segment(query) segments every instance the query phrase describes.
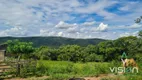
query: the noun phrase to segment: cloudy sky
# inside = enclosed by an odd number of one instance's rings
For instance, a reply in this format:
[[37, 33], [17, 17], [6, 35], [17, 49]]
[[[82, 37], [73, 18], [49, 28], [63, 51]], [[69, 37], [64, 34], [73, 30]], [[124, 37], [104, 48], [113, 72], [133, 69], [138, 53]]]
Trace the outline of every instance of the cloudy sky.
[[7, 36], [25, 37], [26, 36], [57, 36], [75, 38], [95, 38], [112, 39], [116, 39], [123, 36], [136, 35], [137, 35], [138, 31], [142, 29], [142, 24], [136, 24], [135, 25], [134, 20], [140, 16], [142, 16], [142, 0], [0, 0], [0, 37]]

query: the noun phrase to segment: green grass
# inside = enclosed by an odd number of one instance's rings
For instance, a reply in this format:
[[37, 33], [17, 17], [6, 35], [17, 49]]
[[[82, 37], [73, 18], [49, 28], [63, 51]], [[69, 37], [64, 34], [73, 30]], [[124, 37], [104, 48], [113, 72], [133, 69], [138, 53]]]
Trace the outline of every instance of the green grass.
[[[46, 80], [68, 80], [69, 78], [78, 77], [96, 77], [100, 75], [98, 74], [112, 74], [109, 68], [110, 67], [118, 67], [122, 66], [121, 64], [123, 63], [114, 61], [110, 62], [91, 62], [83, 63], [79, 62], [75, 63], [67, 61], [51, 61], [43, 60], [39, 60], [37, 63], [37, 68], [33, 68], [33, 67], [29, 69], [33, 69], [32, 68], [35, 70], [34, 72], [35, 72], [33, 76], [41, 76], [46, 75], [44, 76], [48, 76], [50, 77]], [[137, 63], [139, 67], [139, 73], [128, 73], [121, 75], [113, 73], [114, 74], [116, 75], [112, 77], [112, 76], [103, 77], [102, 80], [142, 80], [142, 63], [138, 62], [140, 63]], [[24, 69], [23, 71], [25, 71]]]
[[[51, 77], [47, 80], [67, 80], [68, 78], [77, 77], [85, 77], [98, 76], [100, 74], [107, 74], [111, 73], [109, 69], [109, 67], [114, 67], [121, 66], [121, 62], [114, 62], [114, 61], [109, 63], [103, 62], [96, 62], [80, 63], [76, 63], [65, 61], [54, 61], [40, 60], [39, 62], [38, 60], [37, 68], [40, 74], [49, 76]], [[139, 64], [140, 67], [139, 72], [138, 74], [126, 74], [122, 76], [120, 76], [116, 74], [117, 76], [114, 78], [105, 78], [101, 80], [119, 80], [117, 79], [124, 80], [122, 79], [127, 80], [137, 80], [141, 78], [142, 78], [141, 76], [142, 72], [141, 71], [142, 67], [141, 66], [142, 64]]]
[[109, 65], [111, 64], [107, 63], [99, 63], [95, 62], [81, 63], [76, 63], [64, 61], [52, 61], [40, 60], [42, 61], [38, 61], [38, 63], [37, 67], [40, 72], [45, 75], [51, 76], [52, 77], [63, 78], [78, 77], [93, 76], [98, 76], [98, 74], [110, 73], [109, 72]]

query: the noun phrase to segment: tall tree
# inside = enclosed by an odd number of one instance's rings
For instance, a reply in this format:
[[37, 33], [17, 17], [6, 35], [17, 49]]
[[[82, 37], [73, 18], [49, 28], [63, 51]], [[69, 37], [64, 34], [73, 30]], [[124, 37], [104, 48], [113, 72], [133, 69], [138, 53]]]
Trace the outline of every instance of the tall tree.
[[138, 34], [142, 39], [142, 30], [141, 31], [140, 30]]
[[8, 53], [15, 54], [19, 57], [18, 58], [17, 64], [18, 62], [17, 67], [17, 75], [20, 75], [20, 64], [19, 63], [22, 55], [25, 54], [29, 54], [33, 52], [34, 50], [33, 45], [32, 47], [33, 43], [29, 42], [20, 42], [19, 40], [15, 40], [11, 41], [13, 40], [9, 40], [6, 42], [8, 45], [7, 49]]

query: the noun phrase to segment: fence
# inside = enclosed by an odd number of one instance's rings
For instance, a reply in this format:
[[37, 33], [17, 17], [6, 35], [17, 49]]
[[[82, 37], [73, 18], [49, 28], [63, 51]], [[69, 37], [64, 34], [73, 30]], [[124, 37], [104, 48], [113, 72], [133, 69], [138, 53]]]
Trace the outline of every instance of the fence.
[[28, 74], [29, 74], [30, 71], [36, 68], [37, 62], [36, 60], [30, 59], [26, 60], [22, 59], [19, 61], [16, 59], [5, 58], [5, 61], [4, 62], [0, 62], [0, 75], [2, 75], [7, 72], [11, 75], [14, 76], [21, 75], [21, 73], [23, 77], [24, 76]]

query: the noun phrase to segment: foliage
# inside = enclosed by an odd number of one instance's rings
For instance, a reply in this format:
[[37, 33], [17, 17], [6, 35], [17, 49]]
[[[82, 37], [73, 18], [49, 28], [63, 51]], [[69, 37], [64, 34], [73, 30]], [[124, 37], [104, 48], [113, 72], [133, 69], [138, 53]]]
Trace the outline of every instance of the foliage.
[[47, 75], [53, 78], [53, 77], [55, 78], [56, 76], [56, 79], [61, 78], [66, 78], [86, 76], [96, 76], [101, 73], [109, 73], [109, 65], [111, 64], [107, 63], [103, 62], [105, 63], [88, 62], [90, 63], [76, 63], [65, 61], [54, 61], [40, 60], [38, 63], [37, 67], [39, 72], [42, 74]]
[[[128, 37], [122, 37], [115, 40], [110, 40], [102, 42], [96, 45], [89, 45], [85, 47], [77, 45], [63, 45], [58, 48], [52, 48], [48, 46], [42, 46], [38, 48], [35, 49], [31, 46], [34, 45], [30, 42], [21, 42], [17, 40], [10, 41], [12, 40], [7, 41], [8, 45], [7, 50], [9, 53], [19, 54], [19, 53], [23, 55], [24, 58], [28, 58], [32, 56], [33, 56], [38, 59], [45, 60], [54, 60], [65, 61], [82, 62], [91, 62], [95, 61], [96, 62], [109, 61], [116, 60], [120, 60], [122, 53], [125, 52], [129, 59], [130, 58], [134, 58], [139, 61], [141, 60], [140, 56], [137, 55], [141, 55], [142, 49], [142, 39], [137, 37], [131, 36]], [[33, 52], [34, 50], [34, 53], [29, 55], [29, 53]]]
[[30, 42], [21, 42], [18, 40], [12, 40], [14, 41], [9, 40], [6, 42], [8, 46], [7, 47], [7, 52], [13, 54], [26, 54], [30, 53], [34, 51], [34, 49], [32, 45], [34, 43]]
[[99, 62], [105, 61], [120, 60], [122, 55], [124, 51], [128, 57], [129, 58], [133, 58], [139, 61], [141, 60], [140, 56], [137, 55], [141, 55], [142, 51], [142, 42], [141, 38], [138, 38], [133, 36], [129, 36], [127, 37], [122, 37], [115, 40], [111, 40], [103, 42], [101, 42], [97, 45], [89, 45], [85, 47], [84, 47], [77, 45], [63, 45], [58, 48], [54, 48], [43, 46], [42, 45], [39, 49], [38, 47], [34, 53], [34, 54], [38, 59], [47, 60], [54, 60], [65, 61], [82, 62], [94, 62], [92, 61]]
[[39, 75], [35, 72], [37, 71], [36, 66], [36, 61], [31, 61], [33, 60], [29, 61], [25, 63], [20, 65], [21, 68], [19, 69], [21, 69], [20, 74], [19, 76], [22, 77], [26, 77], [30, 76]]
[[141, 31], [140, 30], [138, 34], [142, 39], [142, 30]]
[[[14, 41], [9, 40], [5, 43], [8, 45], [7, 48], [7, 52], [12, 54], [16, 54], [16, 56], [18, 56], [16, 68], [17, 68], [17, 71], [16, 76], [20, 76], [21, 74], [21, 63], [20, 65], [21, 56], [25, 54], [29, 55], [30, 52], [31, 54], [34, 50], [34, 49], [31, 42], [21, 42], [18, 40], [12, 40]], [[29, 58], [31, 56], [26, 56], [26, 58]]]

